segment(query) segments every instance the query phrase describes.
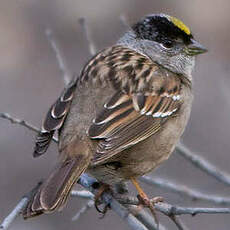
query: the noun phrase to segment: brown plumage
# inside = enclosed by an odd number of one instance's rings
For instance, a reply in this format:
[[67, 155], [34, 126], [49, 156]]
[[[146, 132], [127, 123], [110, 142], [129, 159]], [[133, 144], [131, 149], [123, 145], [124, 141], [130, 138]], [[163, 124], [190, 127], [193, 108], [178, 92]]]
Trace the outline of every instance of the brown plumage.
[[[84, 67], [79, 77], [73, 80], [64, 90], [60, 97], [51, 107], [43, 123], [41, 131], [37, 136], [34, 157], [39, 156], [45, 153], [55, 132], [59, 132], [59, 149], [60, 157], [59, 162], [49, 177], [44, 182], [23, 213], [25, 218], [62, 208], [72, 187], [82, 173], [86, 171], [102, 182], [112, 185], [127, 180], [146, 174], [152, 170], [169, 157], [183, 132], [189, 117], [192, 100], [190, 68], [188, 74], [175, 72], [166, 68], [151, 57], [140, 52], [130, 46], [119, 44], [99, 52]], [[179, 68], [183, 67], [179, 61]], [[188, 42], [186, 39], [186, 47]]]
[[[184, 99], [182, 90], [190, 91], [190, 85], [188, 81], [158, 66], [142, 55], [121, 46], [116, 46], [105, 50], [98, 54], [85, 66], [79, 79], [75, 79], [64, 91], [60, 97], [51, 107], [43, 123], [41, 131], [37, 137], [34, 156], [39, 156], [46, 151], [55, 131], [60, 131], [60, 141], [59, 145], [61, 161], [48, 179], [44, 182], [32, 203], [28, 206], [24, 216], [27, 217], [46, 212], [50, 212], [62, 206], [72, 186], [81, 174], [88, 168], [88, 171], [104, 182], [113, 184], [129, 178], [131, 173], [135, 176], [142, 175], [156, 166], [153, 163], [151, 168], [143, 169], [128, 170], [132, 165], [125, 165], [129, 158], [124, 150], [133, 146], [145, 140], [156, 133], [160, 134], [159, 130], [164, 126], [170, 116], [176, 118]], [[121, 162], [119, 172], [116, 178], [116, 170], [113, 170], [113, 162]], [[169, 153], [167, 150], [163, 155], [156, 158], [167, 157]], [[85, 107], [92, 107], [91, 111], [84, 111]], [[79, 95], [83, 90], [88, 97]], [[74, 107], [78, 109], [78, 113], [73, 114]], [[187, 120], [188, 114], [187, 110], [183, 119]], [[134, 161], [132, 156], [132, 164], [137, 167], [135, 160]], [[101, 179], [108, 172], [108, 178]], [[180, 128], [180, 132], [176, 134], [179, 138], [182, 128]], [[76, 116], [79, 118], [74, 120], [71, 116]], [[122, 161], [122, 155], [125, 156], [125, 162]], [[91, 104], [85, 100], [89, 101], [92, 100]], [[106, 97], [101, 96], [106, 93]]]

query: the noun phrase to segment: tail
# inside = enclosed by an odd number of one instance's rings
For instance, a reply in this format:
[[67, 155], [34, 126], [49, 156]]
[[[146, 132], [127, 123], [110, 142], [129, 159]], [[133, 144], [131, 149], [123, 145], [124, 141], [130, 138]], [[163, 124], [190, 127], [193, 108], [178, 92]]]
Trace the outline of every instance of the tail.
[[34, 195], [25, 209], [23, 213], [23, 216], [25, 219], [31, 217], [39, 215], [43, 213], [48, 213], [62, 208], [74, 184], [80, 176], [86, 169], [88, 166], [90, 161], [90, 157], [86, 154], [78, 154], [78, 155], [68, 159], [68, 158], [59, 164], [51, 174], [44, 182], [40, 187], [38, 191]]

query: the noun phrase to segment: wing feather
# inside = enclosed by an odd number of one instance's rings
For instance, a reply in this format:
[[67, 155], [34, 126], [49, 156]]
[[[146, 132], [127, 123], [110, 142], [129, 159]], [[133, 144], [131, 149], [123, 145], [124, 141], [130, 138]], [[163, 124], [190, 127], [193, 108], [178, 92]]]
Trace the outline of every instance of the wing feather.
[[41, 130], [38, 134], [36, 138], [36, 142], [33, 157], [37, 157], [45, 153], [49, 145], [56, 130], [59, 130], [62, 126], [69, 111], [77, 81], [75, 78], [64, 90], [61, 95], [57, 100], [51, 107], [48, 112], [44, 121], [43, 122]]
[[126, 100], [116, 106], [104, 106], [100, 114], [98, 115], [89, 129], [89, 136], [94, 139], [99, 139], [98, 147], [93, 160], [93, 164], [95, 165], [105, 161], [116, 154], [151, 136], [155, 133], [159, 131], [163, 123], [167, 121], [171, 114], [175, 113], [180, 106], [180, 100], [175, 100], [171, 97], [150, 95], [146, 96], [140, 95], [125, 95], [119, 92], [111, 98], [112, 103], [109, 101], [107, 104], [116, 104], [116, 101], [123, 101], [118, 98], [118, 94], [122, 98], [126, 97]]

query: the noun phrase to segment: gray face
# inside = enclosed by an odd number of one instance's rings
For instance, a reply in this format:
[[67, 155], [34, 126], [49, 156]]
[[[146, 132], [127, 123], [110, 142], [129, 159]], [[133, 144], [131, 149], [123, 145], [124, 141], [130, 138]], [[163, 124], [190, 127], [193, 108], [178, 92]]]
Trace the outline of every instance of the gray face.
[[145, 40], [139, 40], [142, 52], [145, 54], [155, 62], [176, 73], [183, 74], [189, 76], [191, 75], [192, 70], [194, 66], [195, 59], [194, 56], [188, 55], [186, 51], [188, 47], [184, 44], [182, 40], [177, 40], [179, 41], [175, 42], [173, 46], [167, 46], [164, 44], [153, 41]]
[[191, 73], [194, 66], [195, 60], [195, 56], [194, 58], [195, 52], [192, 56], [188, 51], [189, 49], [187, 45], [185, 45], [183, 41], [179, 39], [171, 47], [171, 44], [165, 44], [150, 40], [137, 38], [134, 32], [131, 30], [126, 32], [124, 36], [118, 41], [118, 44], [126, 46], [148, 57], [153, 61], [163, 66], [173, 72], [187, 76], [189, 78], [191, 78]]

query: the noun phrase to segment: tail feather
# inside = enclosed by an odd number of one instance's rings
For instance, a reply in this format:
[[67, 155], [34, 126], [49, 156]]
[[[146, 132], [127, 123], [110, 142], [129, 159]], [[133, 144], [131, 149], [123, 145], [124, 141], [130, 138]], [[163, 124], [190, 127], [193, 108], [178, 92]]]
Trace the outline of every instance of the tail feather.
[[38, 191], [33, 197], [24, 211], [23, 216], [25, 218], [27, 218], [42, 214], [43, 213], [48, 213], [62, 208], [74, 184], [83, 172], [85, 171], [89, 164], [90, 158], [83, 154], [79, 154], [73, 158], [67, 159], [58, 166], [44, 182], [41, 186]]

